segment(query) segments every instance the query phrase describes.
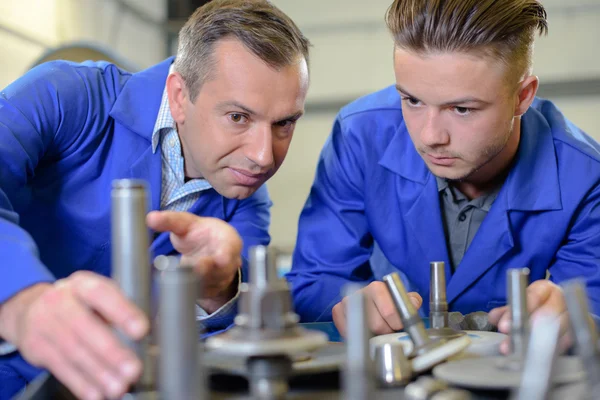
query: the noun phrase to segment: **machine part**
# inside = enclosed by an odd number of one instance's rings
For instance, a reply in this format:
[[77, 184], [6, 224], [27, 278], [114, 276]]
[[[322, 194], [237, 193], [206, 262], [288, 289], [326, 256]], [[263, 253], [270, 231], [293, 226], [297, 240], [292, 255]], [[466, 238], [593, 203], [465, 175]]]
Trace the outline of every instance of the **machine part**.
[[524, 360], [527, 350], [527, 343], [529, 336], [529, 318], [527, 306], [527, 288], [529, 281], [529, 268], [521, 269], [509, 269], [507, 272], [507, 284], [508, 298], [511, 311], [511, 325], [510, 336], [511, 350], [512, 354]]
[[489, 322], [489, 317], [488, 313], [482, 311], [474, 312], [464, 315], [459, 312], [449, 312], [449, 326], [455, 330], [470, 331], [478, 331], [497, 332], [497, 327]]
[[430, 400], [471, 400], [472, 396], [470, 392], [466, 390], [458, 389], [446, 389], [436, 393], [432, 396], [431, 396]]
[[449, 317], [446, 290], [445, 263], [440, 261], [430, 262], [430, 324], [431, 328], [426, 331], [432, 340], [441, 339], [450, 339], [459, 337], [464, 335], [464, 332], [452, 329], [449, 325], [448, 315]]
[[430, 399], [433, 395], [441, 391], [448, 389], [448, 385], [444, 382], [440, 380], [429, 377], [419, 377], [416, 381], [411, 383], [407, 385], [404, 393], [407, 400], [426, 400]]
[[560, 333], [560, 324], [556, 316], [545, 316], [538, 319], [532, 329], [526, 358], [524, 362], [523, 372], [521, 382], [518, 390], [513, 393], [512, 400], [547, 400], [552, 384], [553, 371], [555, 367]]
[[364, 294], [356, 287], [351, 285], [347, 287], [345, 292], [348, 299], [346, 312], [347, 320], [346, 361], [343, 373], [343, 381], [344, 399], [351, 400], [368, 400], [373, 399], [375, 394], [374, 383], [374, 372], [373, 363], [370, 356], [369, 341], [371, 337], [371, 333], [368, 326], [368, 321], [366, 301]]
[[584, 283], [578, 280], [574, 280], [563, 284], [563, 291], [570, 318], [571, 326], [571, 330], [575, 341], [577, 352], [585, 367], [586, 379], [590, 397], [592, 393], [600, 393], [600, 351], [598, 347], [598, 334], [593, 320], [589, 311], [588, 298]]
[[[148, 192], [146, 182], [139, 180], [122, 179], [113, 181], [111, 195], [111, 220], [112, 276], [118, 284], [125, 296], [135, 304], [150, 320], [151, 316], [151, 280], [152, 274], [149, 253], [149, 232], [146, 226], [145, 219], [148, 208], [147, 204]], [[143, 373], [139, 381], [131, 391], [135, 392], [152, 391], [156, 386], [154, 370], [154, 361], [149, 350], [151, 343], [151, 334], [139, 341], [133, 340], [122, 334], [117, 332], [122, 342], [135, 352], [143, 364]]]
[[184, 265], [180, 266], [178, 257], [172, 256], [160, 256], [155, 259], [155, 266], [159, 271], [159, 294], [158, 335], [160, 352], [159, 357], [159, 389], [162, 399], [177, 399], [188, 400], [204, 398], [205, 378], [200, 368], [200, 354], [202, 345], [199, 341], [199, 332], [196, 320], [195, 308], [198, 288], [198, 281], [192, 268]]
[[[346, 358], [345, 351], [345, 347], [343, 343], [328, 343], [328, 344], [310, 353], [300, 353], [303, 357], [299, 359], [294, 356], [292, 359], [292, 364], [291, 375], [295, 376], [340, 371], [342, 368]], [[241, 376], [248, 376], [247, 366], [245, 361], [235, 356], [230, 356], [214, 351], [209, 351], [203, 354], [203, 365], [213, 371], [219, 373], [224, 373]]]
[[240, 313], [235, 319], [235, 327], [222, 334], [208, 338], [206, 344], [208, 349], [227, 355], [242, 357], [249, 357], [286, 355], [292, 357], [297, 354], [318, 349], [327, 343], [327, 335], [322, 332], [307, 330], [297, 325], [299, 319], [292, 309], [291, 298], [286, 281], [278, 277], [276, 266], [276, 253], [265, 246], [255, 246], [250, 249], [249, 263], [250, 267], [250, 280], [248, 284], [243, 283], [240, 287]]
[[[433, 368], [433, 376], [458, 386], [471, 389], [492, 390], [509, 390], [518, 387], [521, 381], [522, 369], [522, 361], [518, 358], [501, 356], [497, 357], [473, 358], [451, 361]], [[586, 377], [581, 361], [578, 357], [564, 356], [558, 357], [552, 380], [553, 384], [566, 384], [580, 381]]]
[[[502, 333], [483, 331], [464, 331], [465, 335], [470, 339], [470, 344], [464, 351], [466, 356], [500, 356], [500, 345], [508, 336]], [[399, 332], [390, 334], [378, 336], [371, 339], [372, 354], [374, 355], [375, 348], [386, 343], [399, 343], [403, 345], [405, 355], [410, 355], [413, 350], [413, 345], [409, 335], [405, 332]]]
[[398, 311], [405, 330], [410, 337], [413, 343], [413, 354], [412, 367], [414, 372], [422, 372], [430, 369], [434, 366], [459, 353], [463, 350], [470, 344], [470, 340], [466, 335], [446, 341], [442, 340], [435, 341], [430, 338], [425, 328], [422, 320], [415, 309], [398, 274], [392, 273], [383, 277]]
[[250, 393], [253, 399], [268, 400], [277, 400], [285, 398], [289, 388], [287, 379], [290, 373], [292, 362], [290, 358], [286, 356], [276, 356], [274, 357], [250, 357], [247, 361], [249, 374], [248, 375], [250, 387]]
[[400, 342], [386, 343], [375, 347], [375, 355], [374, 359], [375, 367], [375, 372], [379, 385], [383, 387], [394, 387], [406, 385], [412, 378], [412, 367], [410, 362], [404, 353], [404, 347]]

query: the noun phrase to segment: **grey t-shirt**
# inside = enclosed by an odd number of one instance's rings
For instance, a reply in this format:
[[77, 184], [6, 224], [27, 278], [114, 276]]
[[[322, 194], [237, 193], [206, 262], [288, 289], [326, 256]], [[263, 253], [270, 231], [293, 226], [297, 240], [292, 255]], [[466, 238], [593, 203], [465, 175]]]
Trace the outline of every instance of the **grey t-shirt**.
[[444, 231], [452, 269], [454, 271], [459, 265], [481, 224], [486, 216], [498, 194], [502, 186], [501, 184], [488, 193], [477, 198], [470, 200], [461, 192], [456, 188], [449, 184], [448, 181], [442, 178], [436, 177], [437, 186], [440, 198], [440, 204], [443, 217]]

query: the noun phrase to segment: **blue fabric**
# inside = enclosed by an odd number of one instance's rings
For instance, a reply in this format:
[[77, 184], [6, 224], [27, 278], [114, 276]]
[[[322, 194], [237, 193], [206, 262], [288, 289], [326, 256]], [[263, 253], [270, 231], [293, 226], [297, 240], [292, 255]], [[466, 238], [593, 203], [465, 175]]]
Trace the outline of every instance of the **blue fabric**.
[[[34, 68], [0, 93], [0, 261], [0, 304], [28, 286], [65, 277], [78, 270], [90, 270], [110, 277], [110, 200], [111, 184], [114, 179], [133, 178], [146, 180], [150, 187], [150, 210], [160, 209], [161, 181], [161, 153], [152, 151], [151, 138], [161, 102], [165, 82], [172, 58], [133, 75], [107, 62], [86, 62], [80, 64], [62, 61], [50, 62]], [[205, 190], [189, 211], [195, 214], [219, 218], [228, 222], [236, 228], [244, 241], [244, 258], [250, 246], [269, 243], [270, 201], [267, 190], [265, 185], [246, 200], [226, 199], [213, 189]], [[175, 253], [167, 232], [156, 236], [151, 245], [153, 256]], [[225, 317], [203, 321], [207, 333], [213, 333], [231, 325], [234, 312]]]
[[592, 312], [600, 314], [600, 145], [568, 121], [551, 102], [537, 98], [522, 118], [522, 137], [514, 164], [498, 196], [455, 272], [451, 271], [444, 233], [436, 181], [412, 144], [402, 117], [400, 98], [393, 86], [355, 101], [341, 110], [320, 156], [314, 183], [299, 220], [298, 235], [291, 271], [287, 276], [292, 288], [296, 310], [304, 321], [331, 321], [331, 309], [339, 300], [342, 287], [350, 282], [369, 283], [382, 278], [382, 272], [391, 272], [389, 267], [372, 267], [370, 260], [375, 242], [393, 268], [403, 273], [413, 289], [424, 297], [423, 312], [427, 315], [429, 307], [429, 261], [446, 261], [447, 295], [450, 309], [465, 314], [477, 311], [486, 311], [506, 303], [506, 271], [510, 268], [530, 267], [532, 281], [544, 279], [549, 269], [552, 280], [559, 283], [579, 276], [586, 281]]

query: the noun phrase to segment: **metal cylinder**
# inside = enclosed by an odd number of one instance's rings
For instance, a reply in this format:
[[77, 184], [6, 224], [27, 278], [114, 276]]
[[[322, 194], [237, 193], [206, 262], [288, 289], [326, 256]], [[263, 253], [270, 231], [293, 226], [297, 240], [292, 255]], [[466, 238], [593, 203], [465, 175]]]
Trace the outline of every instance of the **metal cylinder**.
[[553, 371], [556, 363], [556, 359], [560, 330], [560, 325], [558, 319], [554, 316], [543, 316], [537, 320], [531, 331], [531, 338], [525, 359], [520, 387], [512, 396], [512, 400], [547, 400], [552, 384]]
[[179, 266], [179, 261], [177, 257], [169, 257], [161, 256], [156, 259], [155, 264], [160, 271], [159, 284], [159, 315], [158, 331], [160, 352], [159, 361], [159, 389], [162, 399], [173, 399], [192, 400], [204, 398], [204, 379], [200, 369], [200, 354], [199, 331], [197, 326], [195, 308], [197, 297], [198, 280], [191, 267]]
[[277, 400], [284, 399], [288, 392], [289, 386], [287, 380], [292, 369], [292, 362], [289, 357], [282, 355], [281, 356], [259, 357], [250, 357], [247, 362], [249, 375], [248, 377], [250, 388], [250, 392], [253, 399], [264, 400]]
[[371, 337], [371, 333], [368, 326], [368, 321], [366, 309], [366, 300], [364, 294], [355, 286], [349, 286], [345, 292], [348, 298], [346, 316], [347, 316], [346, 363], [343, 376], [344, 396], [343, 398], [349, 400], [368, 400], [374, 398], [373, 365], [370, 355], [370, 347], [369, 342]]
[[375, 374], [381, 387], [394, 387], [406, 385], [412, 379], [412, 368], [410, 362], [404, 353], [404, 346], [399, 342], [393, 343], [385, 343], [375, 348], [375, 355], [374, 359], [375, 367]]
[[[146, 183], [140, 180], [123, 179], [113, 181], [111, 196], [111, 218], [112, 276], [118, 284], [126, 297], [141, 310], [150, 320], [151, 314], [151, 265], [149, 257], [149, 231], [146, 225], [145, 220], [148, 209], [147, 203], [148, 193]], [[151, 342], [150, 335], [140, 341], [136, 341], [120, 333], [120, 338], [128, 347], [134, 351], [143, 364], [143, 373], [134, 391], [142, 391], [150, 389], [154, 386], [155, 379], [149, 350]]]
[[382, 277], [387, 286], [398, 311], [403, 324], [404, 329], [408, 334], [413, 342], [416, 349], [425, 347], [431, 343], [431, 339], [427, 333], [423, 322], [411, 301], [398, 273], [393, 273]]
[[264, 288], [268, 286], [268, 284], [278, 280], [276, 257], [275, 249], [260, 245], [250, 247], [249, 252], [249, 283], [259, 288]]
[[563, 290], [571, 324], [571, 330], [575, 341], [577, 352], [584, 365], [588, 387], [591, 393], [600, 393], [600, 351], [598, 348], [598, 334], [593, 320], [589, 311], [588, 298], [584, 283], [579, 280], [574, 280], [563, 284]]
[[446, 294], [445, 262], [430, 262], [430, 324], [432, 329], [441, 329], [449, 327], [448, 318], [448, 306]]
[[508, 297], [511, 313], [511, 328], [510, 332], [511, 350], [514, 355], [524, 358], [527, 350], [528, 337], [529, 333], [529, 317], [527, 305], [527, 288], [529, 281], [529, 268], [521, 269], [508, 269], [507, 274]]

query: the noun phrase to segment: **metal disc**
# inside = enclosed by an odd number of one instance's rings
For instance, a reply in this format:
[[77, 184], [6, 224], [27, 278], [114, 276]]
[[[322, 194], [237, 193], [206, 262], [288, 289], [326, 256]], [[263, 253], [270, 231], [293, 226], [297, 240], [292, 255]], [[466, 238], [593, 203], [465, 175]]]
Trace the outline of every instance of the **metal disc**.
[[[332, 372], [340, 370], [345, 361], [345, 347], [343, 343], [333, 343], [333, 342], [313, 352], [299, 353], [298, 357], [293, 357], [292, 374], [297, 375]], [[246, 366], [245, 360], [239, 357], [225, 355], [220, 352], [209, 351], [203, 354], [203, 362], [204, 366], [216, 372], [242, 376], [246, 376], [248, 372]]]
[[[437, 378], [447, 381], [451, 384], [467, 388], [478, 389], [508, 390], [519, 386], [521, 378], [521, 371], [518, 360], [511, 357], [498, 357], [471, 358], [448, 362], [433, 368], [433, 375]], [[584, 379], [585, 375], [580, 359], [576, 357], [563, 356], [557, 359], [553, 380], [554, 384], [562, 384], [574, 382]]]
[[[497, 332], [479, 331], [464, 331], [471, 341], [471, 343], [466, 350], [466, 355], [483, 356], [496, 356], [500, 355], [499, 349], [500, 343], [508, 337], [507, 335]], [[385, 343], [392, 343], [400, 341], [402, 343], [406, 355], [411, 353], [413, 345], [411, 340], [406, 332], [402, 332], [396, 333], [373, 337], [370, 342], [372, 354], [374, 354], [374, 348]]]

